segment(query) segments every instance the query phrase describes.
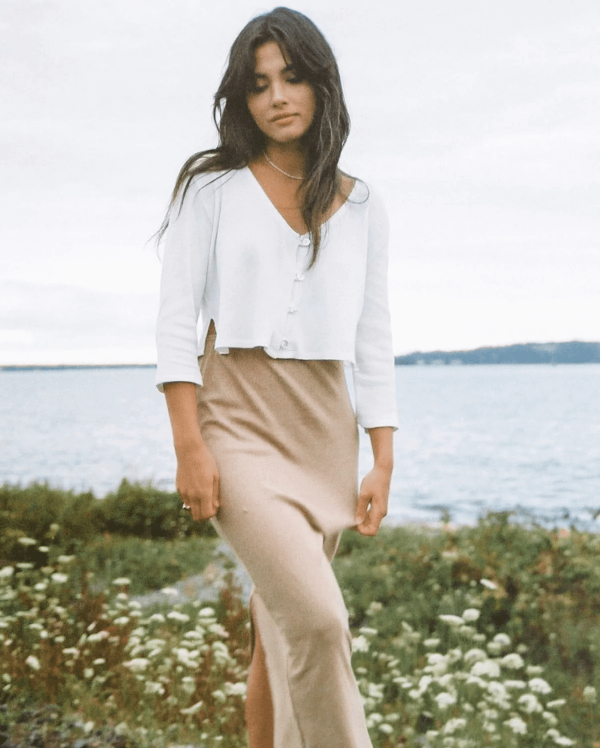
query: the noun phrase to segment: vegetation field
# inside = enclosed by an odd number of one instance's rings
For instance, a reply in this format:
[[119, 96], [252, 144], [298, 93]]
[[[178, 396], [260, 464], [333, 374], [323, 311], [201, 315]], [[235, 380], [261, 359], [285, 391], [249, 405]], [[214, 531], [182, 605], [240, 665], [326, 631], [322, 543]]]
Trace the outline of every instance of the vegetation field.
[[[91, 496], [54, 491], [43, 485], [0, 488], [0, 745], [75, 746], [165, 747], [179, 745], [245, 747], [243, 712], [249, 655], [248, 610], [232, 582], [224, 584], [219, 601], [143, 607], [136, 595], [170, 585], [203, 569], [214, 554], [216, 541], [211, 526], [192, 523], [175, 496], [124, 482], [115, 494], [100, 501]], [[446, 748], [578, 746], [600, 748], [600, 726], [597, 697], [600, 682], [600, 537], [591, 533], [520, 525], [504, 513], [487, 515], [474, 527], [438, 529], [386, 526], [374, 540], [349, 532], [343, 537], [334, 566], [349, 609], [354, 648], [353, 660], [375, 748]]]

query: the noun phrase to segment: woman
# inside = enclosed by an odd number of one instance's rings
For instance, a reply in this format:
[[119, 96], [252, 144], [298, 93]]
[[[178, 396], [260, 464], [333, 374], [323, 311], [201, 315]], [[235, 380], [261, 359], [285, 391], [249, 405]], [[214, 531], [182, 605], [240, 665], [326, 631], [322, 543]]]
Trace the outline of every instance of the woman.
[[[221, 141], [218, 148], [193, 155], [181, 169], [163, 230], [167, 228], [157, 334], [158, 354], [157, 385], [165, 392], [177, 458], [177, 489], [195, 521], [211, 518], [247, 569], [255, 584], [251, 601], [253, 648], [246, 709], [250, 748], [366, 748], [370, 746], [361, 699], [350, 665], [351, 643], [346, 610], [330, 564], [343, 528], [354, 527], [364, 535], [375, 535], [386, 510], [392, 467], [392, 431], [397, 428], [393, 360], [387, 299], [387, 221], [381, 202], [368, 186], [339, 172], [338, 161], [350, 127], [338, 70], [330, 45], [310, 20], [296, 11], [280, 7], [251, 21], [234, 41], [225, 75], [215, 96], [214, 113]], [[375, 463], [357, 490], [357, 422], [369, 431]], [[353, 363], [356, 404], [354, 415], [345, 384], [343, 361]]]

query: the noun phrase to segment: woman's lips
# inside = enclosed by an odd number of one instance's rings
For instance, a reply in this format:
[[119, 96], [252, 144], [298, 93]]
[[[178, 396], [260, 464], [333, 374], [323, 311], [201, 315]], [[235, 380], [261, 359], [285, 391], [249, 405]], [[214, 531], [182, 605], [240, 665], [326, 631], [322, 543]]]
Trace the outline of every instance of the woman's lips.
[[292, 122], [296, 115], [294, 114], [288, 114], [284, 115], [280, 115], [272, 119], [272, 123], [280, 125], [284, 125], [288, 124]]

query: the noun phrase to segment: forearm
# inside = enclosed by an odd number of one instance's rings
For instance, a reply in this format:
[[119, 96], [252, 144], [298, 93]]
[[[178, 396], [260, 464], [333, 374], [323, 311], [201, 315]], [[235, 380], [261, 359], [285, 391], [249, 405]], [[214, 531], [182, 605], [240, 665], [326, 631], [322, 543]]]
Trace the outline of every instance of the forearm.
[[370, 438], [373, 454], [375, 467], [392, 472], [394, 459], [393, 452], [393, 427], [378, 427], [367, 430]]
[[193, 382], [171, 382], [164, 385], [164, 389], [173, 436], [173, 442], [177, 455], [183, 454], [189, 450], [195, 450], [204, 445], [197, 419], [196, 386]]

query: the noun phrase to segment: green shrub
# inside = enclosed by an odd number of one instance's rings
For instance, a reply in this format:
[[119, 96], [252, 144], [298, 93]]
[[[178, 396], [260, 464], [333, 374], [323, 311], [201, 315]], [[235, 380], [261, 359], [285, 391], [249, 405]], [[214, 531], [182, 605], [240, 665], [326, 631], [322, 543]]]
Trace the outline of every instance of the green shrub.
[[46, 484], [34, 484], [24, 487], [4, 485], [0, 487], [0, 558], [6, 561], [31, 561], [37, 564], [44, 563], [44, 558], [36, 547], [22, 545], [18, 538], [29, 537], [43, 544], [51, 543], [65, 553], [76, 553], [100, 534], [107, 533], [143, 538], [170, 539], [194, 536], [214, 538], [216, 533], [210, 523], [196, 523], [181, 508], [181, 501], [176, 494], [160, 491], [150, 486], [130, 483], [124, 479], [116, 492], [109, 494], [103, 499], [98, 499], [90, 492], [78, 494], [51, 488]]

